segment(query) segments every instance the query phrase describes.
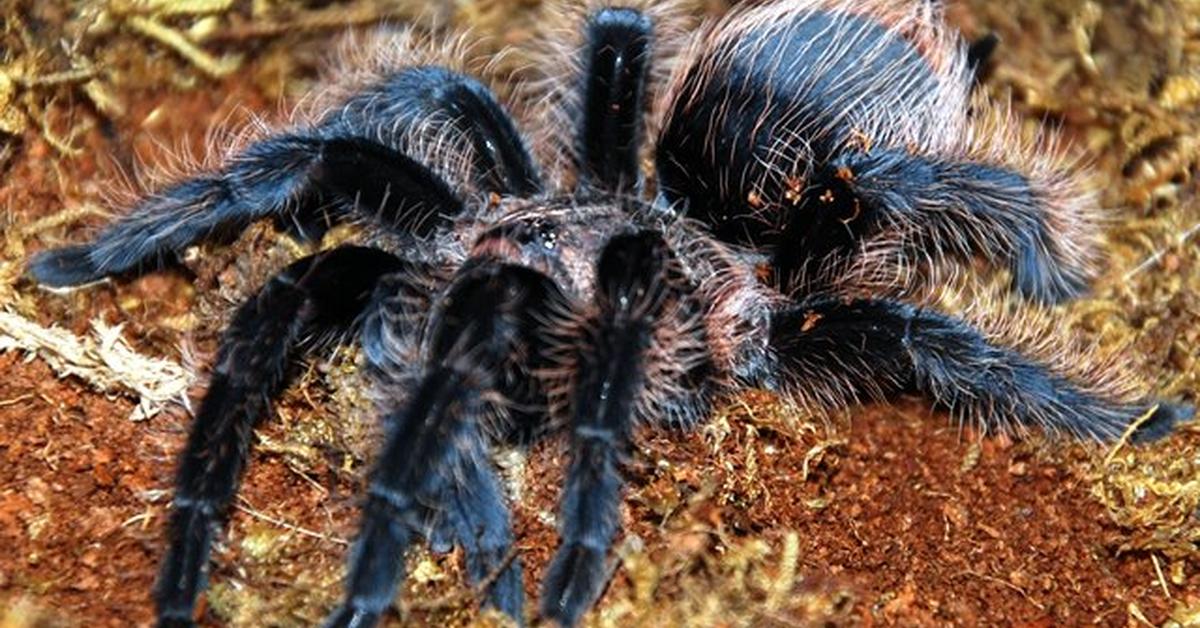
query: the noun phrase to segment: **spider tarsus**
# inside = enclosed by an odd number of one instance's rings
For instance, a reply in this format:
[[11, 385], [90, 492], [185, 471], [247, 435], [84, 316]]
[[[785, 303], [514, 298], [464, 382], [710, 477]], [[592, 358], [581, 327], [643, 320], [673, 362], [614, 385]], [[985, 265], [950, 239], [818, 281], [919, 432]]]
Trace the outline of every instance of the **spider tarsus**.
[[207, 563], [212, 541], [216, 531], [217, 520], [211, 506], [205, 508], [196, 503], [182, 506], [177, 502], [173, 507], [170, 517], [168, 536], [171, 542], [161, 565], [154, 594], [160, 625], [190, 625], [196, 599], [207, 584]]
[[382, 618], [382, 613], [343, 605], [327, 618], [323, 625], [324, 628], [371, 628], [378, 625]]
[[1090, 283], [1083, 270], [1072, 268], [1055, 260], [1050, 248], [1054, 246], [1053, 239], [1046, 232], [1048, 227], [1039, 223], [1017, 239], [1018, 247], [1011, 259], [1012, 288], [1025, 299], [1046, 305], [1054, 305], [1084, 296], [1090, 288]]
[[350, 568], [346, 577], [346, 600], [328, 618], [325, 626], [374, 626], [391, 604], [404, 571], [404, 555], [421, 526], [421, 519], [427, 515], [414, 501], [412, 495], [402, 495], [372, 486], [362, 516], [358, 535], [349, 555]]
[[1195, 418], [1195, 407], [1189, 404], [1160, 401], [1152, 415], [1133, 432], [1131, 439], [1135, 444], [1150, 443], [1169, 436], [1177, 426]]
[[607, 573], [605, 567], [606, 557], [610, 539], [596, 540], [601, 549], [587, 547], [578, 543], [561, 546], [548, 568], [544, 580], [540, 611], [542, 617], [557, 622], [560, 626], [568, 627], [576, 625], [585, 611], [592, 606], [604, 586]]
[[504, 495], [490, 466], [483, 438], [473, 438], [466, 441], [467, 447], [458, 452], [459, 467], [453, 473], [458, 480], [449, 490], [443, 501], [445, 518], [452, 520], [453, 535], [464, 548], [467, 569], [471, 582], [482, 585], [486, 603], [519, 622], [524, 616], [524, 596], [522, 563], [512, 552], [514, 538]]
[[447, 554], [454, 550], [455, 544], [455, 534], [453, 528], [453, 523], [443, 519], [434, 522], [426, 532], [426, 538], [430, 551], [435, 554]]
[[96, 267], [91, 260], [91, 246], [85, 245], [72, 245], [39, 252], [32, 257], [28, 264], [28, 270], [33, 279], [43, 286], [54, 288], [72, 287], [104, 279], [107, 274]]
[[191, 628], [196, 626], [196, 622], [190, 617], [160, 617], [155, 624], [157, 628]]

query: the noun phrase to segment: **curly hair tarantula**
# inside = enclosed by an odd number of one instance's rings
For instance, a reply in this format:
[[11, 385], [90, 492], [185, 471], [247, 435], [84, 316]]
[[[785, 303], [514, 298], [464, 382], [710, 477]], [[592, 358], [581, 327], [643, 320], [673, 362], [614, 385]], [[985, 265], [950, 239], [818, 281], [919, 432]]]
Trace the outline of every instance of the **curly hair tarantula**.
[[[235, 234], [259, 218], [280, 218], [309, 239], [336, 220], [364, 223], [369, 246], [344, 246], [299, 259], [269, 281], [236, 314], [223, 337], [209, 385], [182, 455], [156, 597], [160, 625], [189, 625], [204, 582], [210, 547], [238, 486], [255, 425], [287, 382], [288, 366], [334, 339], [357, 338], [376, 388], [388, 433], [367, 486], [360, 531], [350, 554], [345, 597], [329, 626], [373, 626], [390, 606], [402, 576], [404, 551], [421, 537], [438, 546], [460, 545], [472, 580], [488, 582], [487, 602], [520, 622], [524, 619], [521, 562], [504, 562], [514, 541], [508, 506], [487, 448], [565, 431], [571, 452], [559, 517], [560, 545], [544, 579], [540, 610], [542, 617], [573, 626], [603, 591], [607, 553], [618, 531], [622, 464], [638, 424], [693, 426], [724, 396], [748, 386], [775, 388], [816, 412], [915, 391], [983, 431], [1040, 429], [1086, 438], [1115, 439], [1141, 419], [1135, 438], [1159, 438], [1193, 413], [1190, 406], [1155, 402], [1129, 377], [1081, 370], [1025, 330], [971, 323], [932, 310], [918, 295], [948, 264], [980, 261], [1008, 272], [1019, 296], [1045, 304], [1071, 298], [1084, 289], [1096, 264], [1093, 200], [1045, 142], [1024, 141], [1003, 111], [971, 94], [976, 72], [994, 41], [968, 46], [942, 25], [940, 6], [928, 0], [795, 0], [744, 5], [693, 33], [671, 56], [655, 9], [604, 6], [582, 16], [571, 76], [556, 78], [519, 126], [480, 81], [436, 63], [435, 53], [401, 46], [356, 80], [315, 122], [261, 137], [237, 150], [220, 167], [158, 190], [87, 243], [43, 252], [31, 260], [31, 274], [45, 286], [70, 286], [150, 269], [198, 241]], [[538, 153], [560, 154], [539, 167], [517, 127], [541, 127]], [[644, 135], [653, 135], [654, 180], [643, 181]], [[669, 81], [655, 73], [670, 63]]]

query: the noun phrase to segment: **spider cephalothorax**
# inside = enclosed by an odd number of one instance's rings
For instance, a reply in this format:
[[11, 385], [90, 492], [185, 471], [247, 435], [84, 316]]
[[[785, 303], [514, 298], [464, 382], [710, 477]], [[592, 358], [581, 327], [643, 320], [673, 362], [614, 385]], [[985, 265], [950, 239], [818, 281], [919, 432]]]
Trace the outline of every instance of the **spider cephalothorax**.
[[[798, 0], [743, 7], [701, 29], [678, 51], [670, 80], [655, 77], [663, 38], [646, 10], [600, 7], [582, 18], [572, 69], [521, 106], [519, 125], [479, 81], [436, 64], [429, 51], [400, 43], [348, 79], [349, 89], [311, 123], [264, 135], [211, 170], [162, 188], [86, 243], [41, 253], [31, 262], [32, 275], [45, 285], [68, 286], [147, 269], [199, 241], [271, 216], [310, 237], [333, 220], [362, 222], [367, 241], [307, 256], [286, 268], [239, 309], [228, 327], [179, 467], [168, 539], [156, 595], [161, 624], [188, 624], [203, 586], [209, 548], [238, 485], [254, 424], [286, 383], [288, 366], [318, 346], [310, 339], [357, 338], [389, 428], [367, 489], [361, 530], [351, 553], [346, 596], [329, 625], [370, 625], [379, 619], [394, 598], [406, 548], [421, 538], [462, 546], [471, 578], [488, 581], [488, 602], [520, 621], [524, 616], [520, 561], [505, 562], [514, 533], [487, 446], [566, 431], [571, 455], [559, 513], [561, 544], [544, 580], [541, 613], [564, 624], [574, 624], [602, 591], [607, 553], [619, 528], [620, 466], [639, 422], [687, 428], [706, 417], [713, 400], [747, 386], [774, 387], [813, 411], [915, 391], [985, 431], [1034, 428], [1097, 439], [1116, 439], [1141, 417], [1138, 438], [1160, 437], [1192, 412], [1188, 406], [1153, 402], [1131, 377], [1078, 369], [1030, 331], [971, 325], [912, 299], [937, 270], [956, 261], [979, 259], [1007, 271], [1021, 296], [1044, 303], [1070, 298], [1082, 290], [1095, 264], [1093, 205], [1076, 174], [1043, 145], [1022, 141], [1006, 117], [970, 92], [986, 41], [969, 48], [942, 27], [936, 3], [914, 0]], [[655, 180], [642, 181], [645, 129], [652, 130]], [[537, 166], [518, 128], [536, 129], [535, 155], [563, 157]]]

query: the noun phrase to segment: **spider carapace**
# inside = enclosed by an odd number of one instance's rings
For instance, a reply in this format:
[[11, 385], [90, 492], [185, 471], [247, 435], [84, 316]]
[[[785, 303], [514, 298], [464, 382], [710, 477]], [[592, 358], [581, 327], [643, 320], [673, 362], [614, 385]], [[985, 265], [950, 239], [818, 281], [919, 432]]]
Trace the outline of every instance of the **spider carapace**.
[[509, 508], [487, 449], [494, 443], [566, 434], [570, 455], [559, 511], [560, 545], [543, 581], [540, 615], [572, 626], [603, 592], [608, 552], [620, 527], [621, 465], [640, 422], [686, 429], [705, 419], [714, 401], [749, 386], [776, 388], [813, 413], [914, 392], [986, 432], [1039, 430], [1101, 440], [1116, 439], [1141, 417], [1138, 439], [1160, 437], [1193, 412], [1186, 404], [1160, 403], [1114, 365], [1088, 371], [1027, 331], [941, 314], [919, 296], [946, 267], [975, 262], [1008, 273], [1017, 296], [1040, 305], [1070, 299], [1084, 290], [1097, 264], [1095, 201], [1050, 139], [1025, 140], [1010, 116], [971, 89], [992, 41], [969, 46], [943, 25], [939, 5], [927, 0], [795, 0], [744, 5], [690, 33], [673, 31], [661, 6], [581, 9], [574, 33], [553, 48], [569, 58], [507, 107], [485, 86], [408, 31], [385, 36], [313, 121], [268, 133], [231, 151], [221, 165], [160, 188], [86, 243], [40, 253], [29, 264], [42, 285], [69, 286], [151, 269], [192, 245], [272, 217], [311, 239], [327, 220], [361, 222], [364, 241], [301, 258], [266, 283], [231, 319], [181, 459], [156, 598], [161, 625], [191, 625], [213, 542], [238, 487], [254, 427], [287, 382], [290, 365], [335, 340], [359, 342], [388, 430], [367, 486], [360, 531], [350, 553], [344, 601], [329, 617], [331, 627], [376, 624], [395, 598], [407, 547], [422, 540], [461, 546], [471, 579], [488, 582], [486, 602], [522, 622], [525, 617], [521, 562], [504, 562], [514, 541]]

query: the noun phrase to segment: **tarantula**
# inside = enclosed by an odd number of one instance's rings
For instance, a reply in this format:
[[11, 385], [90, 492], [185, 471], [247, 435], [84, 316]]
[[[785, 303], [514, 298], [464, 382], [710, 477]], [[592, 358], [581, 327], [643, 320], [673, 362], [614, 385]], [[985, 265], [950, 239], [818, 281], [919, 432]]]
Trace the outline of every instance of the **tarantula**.
[[[560, 545], [542, 584], [541, 615], [574, 625], [604, 588], [606, 556], [618, 532], [622, 465], [638, 424], [693, 426], [719, 398], [750, 385], [778, 389], [813, 411], [915, 391], [985, 431], [1034, 428], [1110, 440], [1137, 426], [1140, 439], [1160, 437], [1193, 413], [1187, 405], [1154, 402], [1123, 378], [1083, 373], [1020, 330], [980, 326], [935, 311], [915, 295], [950, 263], [979, 261], [1009, 273], [1016, 293], [1049, 304], [1083, 291], [1095, 265], [1093, 202], [1075, 172], [1042, 143], [1023, 141], [1005, 116], [971, 91], [974, 76], [994, 41], [968, 46], [943, 26], [938, 5], [923, 0], [796, 0], [740, 7], [690, 35], [665, 83], [654, 71], [664, 63], [653, 9], [599, 7], [582, 18], [575, 71], [553, 84], [522, 126], [541, 125], [539, 152], [563, 157], [538, 165], [505, 106], [478, 80], [439, 64], [430, 51], [401, 45], [361, 76], [314, 122], [263, 136], [237, 150], [219, 167], [160, 189], [86, 243], [43, 252], [31, 259], [31, 273], [44, 286], [70, 286], [150, 269], [199, 241], [237, 233], [253, 221], [273, 216], [310, 239], [337, 220], [365, 224], [368, 246], [344, 246], [302, 258], [268, 281], [232, 318], [181, 459], [156, 597], [160, 625], [190, 625], [212, 544], [243, 472], [253, 429], [287, 381], [288, 366], [335, 338], [358, 338], [388, 432], [369, 480], [360, 531], [350, 554], [344, 601], [328, 619], [331, 626], [372, 626], [390, 606], [402, 575], [405, 549], [418, 540], [463, 547], [469, 577], [488, 582], [486, 602], [521, 622], [524, 616], [521, 562], [504, 562], [514, 541], [508, 508], [488, 446], [566, 432], [571, 453], [559, 514]], [[654, 179], [645, 181], [643, 135], [654, 134]]]

